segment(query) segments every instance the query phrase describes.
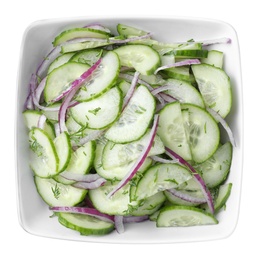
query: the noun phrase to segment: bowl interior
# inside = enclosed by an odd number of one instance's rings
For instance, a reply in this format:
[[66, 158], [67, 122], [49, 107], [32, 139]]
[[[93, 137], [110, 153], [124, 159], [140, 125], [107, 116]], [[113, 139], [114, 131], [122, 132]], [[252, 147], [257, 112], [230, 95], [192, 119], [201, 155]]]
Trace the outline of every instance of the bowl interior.
[[[84, 18], [49, 20], [36, 22], [29, 26], [25, 32], [21, 49], [21, 57], [18, 76], [17, 103], [16, 143], [17, 167], [17, 180], [18, 212], [21, 225], [27, 232], [36, 235], [64, 239], [84, 241], [121, 243], [166, 243], [210, 240], [223, 238], [229, 236], [234, 230], [236, 226], [239, 212], [242, 172], [242, 149], [243, 143], [242, 138], [242, 88], [239, 46], [236, 32], [230, 25], [223, 22], [213, 20], [189, 18], [93, 18]], [[233, 90], [233, 108], [227, 120], [234, 134], [237, 145], [234, 149], [231, 171], [228, 181], [233, 183], [232, 191], [225, 210], [218, 215], [219, 225], [179, 228], [156, 228], [154, 222], [147, 222], [126, 225], [124, 233], [120, 235], [116, 232], [101, 237], [89, 236], [82, 236], [77, 232], [67, 229], [58, 223], [57, 218], [50, 218], [51, 213], [46, 205], [37, 193], [34, 183], [33, 176], [28, 164], [28, 143], [27, 130], [24, 125], [22, 113], [28, 90], [28, 85], [31, 74], [35, 71], [39, 63], [52, 48], [52, 41], [57, 34], [67, 28], [79, 27], [94, 22], [98, 22], [107, 26], [116, 33], [116, 24], [121, 23], [136, 27], [152, 32], [155, 39], [166, 42], [179, 42], [193, 39], [197, 41], [227, 37], [232, 39], [232, 44], [222, 44], [211, 47], [225, 52], [225, 70], [231, 79]]]

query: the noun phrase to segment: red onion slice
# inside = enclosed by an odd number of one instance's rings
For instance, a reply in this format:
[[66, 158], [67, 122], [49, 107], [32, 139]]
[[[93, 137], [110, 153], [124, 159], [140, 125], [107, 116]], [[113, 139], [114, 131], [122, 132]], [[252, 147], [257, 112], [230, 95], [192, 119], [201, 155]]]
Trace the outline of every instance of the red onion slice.
[[229, 44], [233, 41], [229, 38], [224, 37], [224, 38], [215, 39], [211, 40], [206, 40], [202, 41], [202, 46], [207, 46], [215, 44]]
[[105, 179], [101, 177], [101, 178], [98, 179], [92, 182], [77, 182], [71, 185], [74, 187], [82, 189], [89, 190], [95, 189], [99, 187], [104, 185], [106, 181]]
[[223, 117], [218, 113], [214, 110], [208, 107], [206, 107], [206, 110], [218, 121], [219, 121], [227, 133], [230, 141], [233, 146], [236, 147], [236, 144], [235, 139], [233, 133], [231, 129]]
[[[132, 82], [133, 77], [132, 76], [132, 75], [120, 73], [119, 76], [119, 77], [128, 81], [128, 82]], [[143, 80], [139, 79], [138, 78], [138, 83], [145, 86], [151, 91], [154, 89], [150, 84]], [[160, 103], [162, 108], [165, 104], [165, 102], [164, 99], [160, 96], [162, 95], [155, 95], [155, 96], [158, 100]]]
[[111, 33], [110, 29], [106, 27], [99, 23], [92, 23], [87, 25], [86, 25], [82, 28], [89, 28], [98, 30], [103, 31], [109, 33]]
[[78, 174], [70, 172], [64, 172], [59, 175], [66, 179], [79, 182], [86, 182], [88, 183], [93, 182], [101, 178], [103, 178], [98, 174]]
[[39, 65], [36, 71], [36, 75], [42, 78], [45, 76], [47, 70], [50, 65], [58, 56], [60, 54], [61, 48], [62, 47], [58, 46], [54, 48], [53, 48], [43, 60]]
[[54, 212], [58, 212], [73, 213], [87, 215], [98, 218], [98, 219], [109, 222], [114, 223], [114, 217], [100, 212], [96, 209], [92, 208], [80, 207], [75, 207], [57, 206], [53, 206], [53, 207], [48, 208]]
[[136, 86], [139, 78], [140, 73], [136, 71], [132, 80], [131, 84], [127, 93], [124, 99], [123, 104], [122, 111], [123, 111], [125, 107], [126, 107], [129, 102], [135, 91]]
[[173, 189], [166, 190], [166, 192], [168, 192], [175, 196], [176, 197], [180, 199], [191, 203], [198, 204], [202, 204], [206, 202], [206, 199], [198, 198], [191, 196], [190, 195], [177, 190], [173, 188]]
[[161, 93], [160, 95], [164, 100], [165, 102], [170, 103], [175, 102], [173, 101], [178, 101], [178, 98], [176, 98], [170, 95], [165, 93]]
[[195, 64], [200, 64], [201, 62], [197, 59], [187, 59], [189, 60], [185, 60], [177, 62], [163, 66], [158, 68], [154, 73], [155, 74], [157, 74], [160, 70], [164, 70], [170, 68], [184, 66]]
[[86, 71], [78, 78], [71, 83], [68, 88], [64, 90], [61, 94], [54, 99], [50, 101], [51, 103], [56, 102], [60, 100], [66, 96], [69, 92], [76, 88], [78, 88], [90, 78], [94, 72], [99, 66], [102, 60], [103, 59], [99, 59], [95, 64]]
[[175, 163], [173, 164], [179, 163], [179, 160], [177, 159], [170, 160], [166, 159], [160, 157], [155, 155], [156, 156], [150, 156], [150, 158], [157, 162], [164, 163]]
[[99, 66], [102, 60], [103, 59], [99, 59], [95, 64], [86, 71], [78, 78], [74, 81], [72, 83], [70, 86], [71, 87], [64, 92], [63, 91], [63, 95], [67, 95], [64, 100], [59, 110], [59, 116], [58, 114], [59, 120], [59, 124], [61, 133], [62, 132], [67, 131], [67, 128], [65, 124], [66, 112], [71, 100], [74, 96], [75, 94], [81, 86], [84, 83], [90, 79], [92, 75], [96, 70]]
[[107, 196], [109, 198], [114, 195], [114, 194], [131, 180], [137, 172], [146, 159], [149, 152], [153, 144], [154, 139], [156, 135], [158, 125], [159, 121], [159, 116], [157, 113], [154, 117], [154, 120], [152, 128], [149, 135], [149, 142], [144, 147], [139, 157], [136, 162], [129, 171], [126, 175]]
[[43, 129], [44, 127], [44, 125], [47, 119], [45, 115], [42, 114], [39, 118], [37, 125], [37, 127]]
[[213, 200], [211, 194], [202, 178], [193, 167], [193, 166], [172, 150], [167, 147], [165, 147], [166, 153], [169, 156], [173, 159], [178, 159], [181, 164], [189, 168], [190, 170], [193, 174], [194, 179], [196, 180], [200, 187], [202, 191], [210, 210], [213, 215], [214, 213], [214, 205]]
[[137, 223], [145, 221], [149, 219], [149, 216], [147, 215], [143, 215], [145, 216], [124, 216], [123, 219], [123, 223]]
[[124, 233], [124, 224], [123, 219], [124, 217], [120, 215], [116, 215], [114, 216], [115, 228], [116, 230], [119, 234]]

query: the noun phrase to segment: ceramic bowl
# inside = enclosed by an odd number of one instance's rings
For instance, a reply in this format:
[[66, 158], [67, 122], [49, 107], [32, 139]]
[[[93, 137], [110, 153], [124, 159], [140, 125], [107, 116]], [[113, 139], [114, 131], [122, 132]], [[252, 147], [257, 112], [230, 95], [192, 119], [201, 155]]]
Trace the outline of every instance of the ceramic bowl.
[[[19, 221], [24, 230], [34, 235], [53, 238], [79, 241], [113, 243], [171, 243], [213, 240], [228, 237], [234, 230], [237, 224], [239, 212], [242, 176], [243, 148], [243, 112], [240, 55], [237, 33], [231, 25], [221, 21], [197, 18], [155, 17], [111, 17], [107, 18], [97, 17], [80, 17], [38, 21], [33, 23], [26, 29], [22, 40], [20, 60], [17, 83], [17, 103], [16, 130], [17, 198]], [[227, 121], [233, 131], [236, 142], [236, 147], [234, 147], [232, 164], [228, 182], [233, 183], [231, 195], [226, 205], [226, 209], [217, 216], [219, 221], [218, 225], [171, 228], [156, 228], [155, 222], [151, 221], [126, 225], [124, 233], [120, 234], [116, 232], [103, 236], [82, 236], [77, 232], [66, 228], [57, 222], [57, 218], [50, 218], [51, 212], [37, 193], [29, 165], [28, 131], [24, 125], [22, 113], [28, 92], [28, 86], [31, 74], [35, 71], [39, 63], [52, 48], [52, 41], [56, 35], [67, 28], [80, 27], [93, 22], [98, 22], [110, 28], [116, 34], [116, 24], [121, 23], [136, 27], [152, 32], [155, 39], [166, 42], [182, 42], [191, 39], [198, 41], [227, 37], [231, 39], [231, 44], [218, 44], [211, 47], [223, 51], [225, 55], [224, 68], [231, 80], [233, 91], [233, 107]]]

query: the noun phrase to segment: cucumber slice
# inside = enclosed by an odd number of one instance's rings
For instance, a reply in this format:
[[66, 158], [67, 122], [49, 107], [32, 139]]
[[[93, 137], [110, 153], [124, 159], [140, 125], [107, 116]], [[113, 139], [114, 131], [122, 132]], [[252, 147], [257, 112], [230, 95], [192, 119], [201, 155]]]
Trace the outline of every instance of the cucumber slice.
[[[58, 122], [59, 112], [59, 110], [55, 111], [43, 111], [43, 113], [53, 124]], [[55, 102], [57, 103], [54, 103], [48, 106], [48, 108], [57, 108], [61, 106], [61, 103], [59, 102]]]
[[87, 70], [91, 67], [85, 64], [84, 64], [73, 62], [68, 62], [63, 65], [53, 70], [47, 77], [46, 84], [44, 90], [44, 98], [46, 103], [51, 103], [53, 99], [60, 95], [63, 91], [67, 89], [72, 82], [79, 77]]
[[119, 88], [115, 87], [105, 93], [95, 99], [86, 102], [82, 102], [75, 106], [70, 109], [70, 112], [75, 121], [80, 125], [85, 126], [91, 129], [102, 129], [107, 127], [115, 121], [119, 115], [121, 111], [122, 105], [122, 94]]
[[118, 48], [113, 51], [119, 56], [119, 57], [121, 65], [134, 68], [139, 72], [144, 75], [148, 75], [153, 74], [156, 69], [160, 66], [161, 60], [159, 55], [155, 50], [148, 46], [142, 45], [126, 45]]
[[48, 178], [57, 174], [58, 174], [59, 160], [55, 146], [53, 142], [46, 132], [39, 128], [34, 128], [29, 131], [30, 154], [30, 166], [33, 171], [35, 175], [45, 178]]
[[[225, 208], [226, 203], [228, 199], [230, 196], [233, 184], [231, 183], [225, 183], [227, 184], [223, 184], [211, 190], [209, 190], [213, 193], [214, 201], [214, 206], [215, 214], [217, 214], [223, 207]], [[205, 210], [206, 212], [210, 212], [210, 210], [207, 204], [204, 204], [200, 205], [201, 209]]]
[[207, 58], [202, 58], [201, 61], [203, 63], [209, 64], [219, 68], [222, 69], [223, 65], [224, 53], [220, 51], [214, 50], [210, 50], [208, 53], [208, 54]]
[[206, 50], [191, 50], [193, 49], [189, 50], [190, 49], [186, 50], [174, 50], [173, 52], [176, 58], [184, 58], [182, 59], [189, 58], [206, 58], [208, 55], [208, 51]]
[[232, 158], [232, 154], [233, 150], [232, 145], [230, 142], [226, 142], [226, 143], [219, 147], [213, 155], [207, 160], [201, 164], [197, 165], [194, 166], [196, 170], [200, 173], [208, 187], [211, 188], [215, 187], [219, 185], [224, 181], [225, 181], [227, 177], [230, 170]]
[[169, 206], [162, 208], [158, 216], [157, 221], [156, 223], [157, 227], [185, 227], [199, 225], [207, 225], [218, 224], [218, 220], [212, 215], [198, 208], [187, 206]]
[[206, 64], [198, 64], [196, 65], [192, 65], [191, 67], [196, 80], [200, 91], [203, 97], [205, 104], [220, 114], [224, 119], [231, 110], [232, 102], [232, 92], [230, 80], [229, 76], [225, 72], [225, 71], [216, 67]]
[[[72, 153], [71, 158], [67, 167], [64, 172], [68, 172], [78, 174], [88, 174], [89, 171], [93, 164], [95, 153], [95, 148], [96, 146], [95, 141], [91, 141], [86, 143], [73, 152]], [[54, 176], [54, 179], [59, 182], [65, 184], [73, 184], [74, 182], [75, 181], [68, 180], [61, 176], [61, 173], [60, 175]]]
[[190, 104], [183, 104], [181, 105], [183, 120], [184, 118], [184, 125], [191, 152], [192, 158], [196, 163], [202, 163], [213, 155], [217, 149], [220, 141], [220, 133], [219, 128], [217, 123], [211, 115], [203, 109], [194, 105]]
[[224, 207], [231, 193], [231, 191], [233, 184], [231, 183], [227, 183], [229, 184], [226, 184], [219, 186], [218, 194], [216, 200], [215, 198], [214, 206], [216, 214], [222, 207]]
[[75, 133], [81, 132], [79, 133], [81, 136], [83, 128], [83, 127], [76, 122], [70, 114], [70, 112], [66, 121], [66, 126], [69, 134], [72, 139], [72, 135], [77, 134]]
[[157, 132], [165, 146], [166, 146], [178, 154], [186, 160], [192, 160], [191, 152], [190, 147], [188, 143], [186, 133], [184, 128], [183, 119], [181, 111], [181, 107], [179, 102], [174, 102], [165, 106], [160, 112], [159, 124]]
[[[91, 66], [97, 62], [101, 56], [103, 52], [103, 50], [101, 49], [92, 49], [88, 50], [84, 50], [76, 53], [71, 57], [70, 61], [71, 61], [88, 64], [90, 66]], [[64, 55], [66, 55], [65, 53]]]
[[102, 59], [102, 60], [97, 71], [97, 76], [94, 76], [93, 80], [85, 85], [81, 88], [76, 96], [76, 100], [81, 102], [83, 101], [87, 101], [96, 98], [111, 88], [116, 82], [117, 81], [120, 69], [120, 63], [118, 57], [113, 51], [108, 51], [105, 55]]
[[37, 190], [39, 194], [46, 203], [50, 206], [72, 206], [76, 205], [82, 201], [85, 197], [87, 193], [87, 190], [81, 189], [76, 188], [70, 185], [66, 185], [56, 182], [54, 179], [50, 178], [41, 178], [35, 175], [34, 179]]
[[[103, 168], [107, 170], [111, 169], [128, 164], [137, 159], [140, 155], [144, 147], [149, 141], [150, 134], [150, 130], [148, 130], [144, 136], [140, 139], [126, 144], [117, 144], [111, 141], [107, 142], [103, 151], [102, 162]], [[149, 152], [148, 157], [151, 156], [161, 154], [165, 152], [165, 149], [163, 143], [157, 134], [154, 140], [154, 144], [151, 148]]]
[[[96, 152], [94, 162], [94, 167], [97, 173], [102, 177], [108, 180], [117, 181], [118, 179], [118, 181], [122, 180], [136, 162], [137, 161], [133, 161], [127, 164], [116, 167], [113, 168], [108, 170], [104, 169], [103, 164], [102, 166], [103, 153], [103, 149], [104, 151], [105, 144], [99, 143], [96, 146]], [[139, 170], [140, 173], [144, 172], [152, 163], [152, 160], [148, 157], [141, 166]]]
[[82, 42], [66, 44], [61, 46], [61, 53], [68, 53], [81, 51], [89, 49], [92, 49], [105, 46], [112, 44], [108, 41], [85, 41], [87, 42]]
[[157, 75], [153, 74], [151, 75], [140, 75], [139, 78], [144, 81], [153, 86], [155, 86], [164, 85], [165, 84], [165, 80], [158, 74]]
[[117, 26], [117, 30], [119, 34], [125, 36], [125, 37], [132, 36], [141, 36], [147, 34], [147, 32], [134, 27], [129, 26], [124, 24], [118, 24]]
[[163, 70], [163, 74], [167, 75], [169, 77], [174, 79], [181, 80], [191, 83], [194, 83], [195, 80], [192, 74], [190, 74], [190, 70], [189, 67], [172, 67], [174, 68], [170, 68]]
[[168, 79], [166, 83], [167, 85], [171, 85], [175, 87], [171, 90], [167, 90], [167, 93], [175, 98], [176, 98], [182, 103], [188, 103], [193, 104], [200, 107], [205, 108], [205, 105], [202, 97], [198, 90], [189, 83], [185, 81], [181, 80], [173, 79]]
[[[39, 119], [42, 114], [40, 111], [34, 110], [26, 110], [23, 112], [23, 116], [25, 124], [30, 131], [33, 127], [37, 127]], [[47, 133], [50, 138], [53, 139], [55, 138], [55, 132], [53, 124], [48, 120], [46, 120], [44, 124], [43, 130]]]
[[79, 214], [71, 213], [59, 213], [58, 216], [58, 221], [64, 226], [70, 229], [78, 231], [82, 235], [104, 235], [109, 233], [113, 231], [114, 229], [114, 223], [107, 222], [91, 216]]
[[71, 143], [69, 135], [67, 132], [64, 132], [62, 133], [54, 139], [54, 143], [59, 160], [59, 164], [57, 172], [59, 173], [65, 170], [68, 165], [70, 161], [71, 155]]
[[52, 45], [57, 46], [63, 43], [72, 39], [79, 38], [96, 38], [107, 39], [111, 34], [107, 32], [95, 29], [89, 28], [75, 28], [71, 29], [64, 31], [57, 36], [55, 38]]
[[107, 196], [115, 187], [118, 183], [114, 182], [115, 183], [107, 182], [104, 185], [99, 187], [95, 189], [89, 190], [89, 197], [95, 208], [99, 210], [100, 212], [105, 213], [111, 215], [127, 215], [132, 208], [138, 206], [138, 202], [130, 202], [129, 192], [130, 190], [130, 186], [126, 185], [123, 187], [110, 198]]
[[120, 117], [109, 129], [106, 133], [105, 136], [107, 139], [116, 143], [126, 143], [134, 141], [140, 138], [144, 135], [152, 120], [154, 114], [155, 108], [155, 99], [147, 88], [141, 84], [135, 91], [132, 97], [123, 111]]
[[58, 57], [52, 62], [48, 68], [48, 70], [47, 74], [51, 73], [54, 69], [59, 67], [64, 64], [68, 62], [74, 54], [75, 53], [65, 53], [67, 54], [63, 54]]
[[190, 171], [186, 168], [182, 166], [175, 164], [170, 164], [159, 164], [151, 167], [145, 172], [143, 176], [139, 181], [136, 189], [135, 196], [136, 200], [139, 200], [147, 198], [159, 192], [164, 190], [178, 187], [185, 182], [192, 178]]
[[121, 80], [118, 84], [118, 88], [122, 91], [123, 97], [125, 97], [131, 85], [132, 84], [124, 80]]
[[143, 200], [137, 209], [132, 210], [130, 213], [133, 216], [141, 216], [150, 215], [157, 211], [162, 206], [166, 199], [166, 198], [163, 193], [164, 192], [159, 192], [154, 195]]

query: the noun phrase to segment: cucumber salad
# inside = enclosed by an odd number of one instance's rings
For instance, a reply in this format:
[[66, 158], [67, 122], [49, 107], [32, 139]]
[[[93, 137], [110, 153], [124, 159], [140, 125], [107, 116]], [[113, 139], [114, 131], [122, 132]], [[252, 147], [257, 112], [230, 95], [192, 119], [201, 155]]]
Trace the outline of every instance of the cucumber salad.
[[[222, 214], [231, 192], [232, 184], [228, 180], [235, 143], [232, 131], [226, 121], [226, 116], [230, 113], [232, 105], [232, 88], [229, 77], [223, 69], [224, 53], [212, 47], [230, 43], [230, 39], [226, 38], [212, 40], [208, 39], [201, 41], [189, 40], [184, 42], [170, 43], [157, 41], [157, 35], [129, 25], [117, 24], [114, 33], [107, 27], [98, 23], [93, 23], [82, 27], [66, 29], [54, 38], [52, 50], [47, 55], [32, 74], [29, 85], [29, 91], [23, 114], [25, 124], [28, 129], [29, 162], [37, 192], [60, 224], [83, 235], [105, 235], [115, 230], [119, 233], [125, 232], [125, 224], [147, 221], [155, 222], [156, 228], [218, 224], [218, 213]], [[222, 130], [227, 138], [221, 138]]]

